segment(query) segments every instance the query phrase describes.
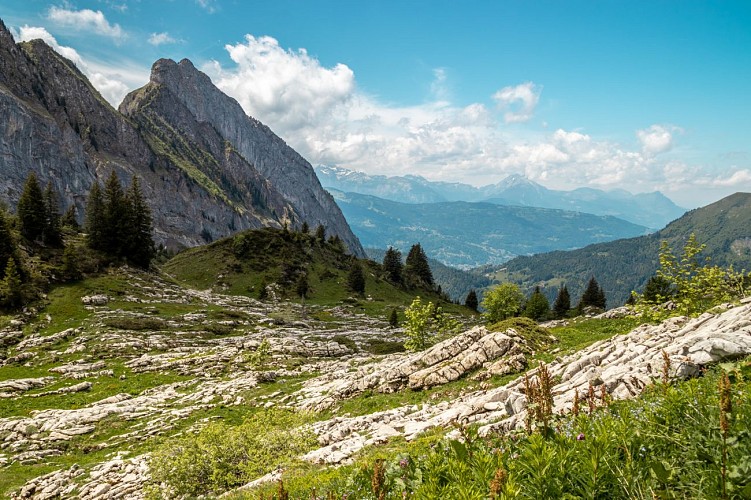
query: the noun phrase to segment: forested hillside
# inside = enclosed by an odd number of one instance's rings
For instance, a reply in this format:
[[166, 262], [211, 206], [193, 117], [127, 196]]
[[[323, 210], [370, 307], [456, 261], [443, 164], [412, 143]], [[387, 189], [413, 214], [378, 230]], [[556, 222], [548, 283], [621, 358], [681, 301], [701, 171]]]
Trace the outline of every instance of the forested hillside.
[[479, 269], [499, 280], [513, 280], [528, 289], [540, 285], [548, 297], [553, 298], [562, 284], [566, 284], [573, 297], [579, 297], [590, 277], [595, 276], [605, 291], [609, 307], [618, 307], [627, 300], [632, 290], [640, 290], [657, 269], [660, 241], [665, 240], [675, 249], [680, 249], [690, 234], [695, 233], [698, 243], [707, 245], [701, 256], [710, 258], [712, 263], [722, 266], [732, 265], [738, 270], [751, 268], [751, 193], [737, 193], [712, 204], [689, 212], [660, 231], [650, 235], [591, 245], [578, 250], [553, 252], [531, 256], [518, 257], [500, 266]]

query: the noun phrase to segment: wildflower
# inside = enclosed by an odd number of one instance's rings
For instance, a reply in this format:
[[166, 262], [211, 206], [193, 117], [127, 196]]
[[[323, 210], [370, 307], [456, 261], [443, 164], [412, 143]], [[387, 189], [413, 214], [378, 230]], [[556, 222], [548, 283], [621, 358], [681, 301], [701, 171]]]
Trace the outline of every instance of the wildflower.
[[399, 466], [404, 469], [405, 468], [409, 465], [409, 459], [405, 457], [406, 458], [402, 458], [399, 462]]
[[583, 433], [579, 433], [576, 438], [577, 441], [584, 441], [585, 439], [585, 434]]

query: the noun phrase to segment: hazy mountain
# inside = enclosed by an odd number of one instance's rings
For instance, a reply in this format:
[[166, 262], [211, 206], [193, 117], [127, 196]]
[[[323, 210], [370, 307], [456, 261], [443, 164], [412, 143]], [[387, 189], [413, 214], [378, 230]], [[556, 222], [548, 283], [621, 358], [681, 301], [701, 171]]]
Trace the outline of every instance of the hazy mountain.
[[61, 210], [74, 203], [82, 219], [86, 195], [94, 182], [101, 181], [114, 171], [127, 184], [133, 175], [142, 179], [141, 185], [153, 212], [156, 241], [174, 247], [194, 245], [244, 229], [287, 224], [298, 226], [305, 220], [312, 227], [323, 224], [330, 234], [338, 234], [354, 254], [365, 253], [330, 195], [321, 187], [310, 164], [263, 124], [245, 115], [238, 103], [215, 88], [209, 78], [187, 61], [158, 60], [153, 66], [150, 83], [128, 95], [119, 112], [107, 103], [75, 65], [40, 40], [17, 44], [0, 20], [0, 172], [0, 200], [15, 206], [25, 180], [33, 170], [43, 184], [50, 182], [62, 201]]
[[685, 211], [659, 192], [638, 194], [634, 195], [624, 190], [605, 191], [589, 188], [581, 188], [570, 191], [551, 190], [518, 174], [511, 175], [499, 183], [478, 188], [467, 184], [429, 181], [419, 176], [374, 176], [338, 167], [319, 166], [315, 168], [323, 186], [341, 191], [372, 195], [386, 199], [406, 203], [429, 203], [449, 201], [487, 202], [504, 205], [517, 205], [568, 210], [617, 217], [644, 226], [656, 229], [664, 226], [682, 215]]
[[660, 241], [667, 240], [676, 254], [680, 253], [686, 240], [691, 233], [695, 233], [699, 243], [707, 244], [703, 255], [710, 258], [712, 263], [721, 266], [733, 265], [737, 270], [751, 270], [751, 193], [737, 193], [708, 206], [690, 211], [657, 233], [639, 237], [595, 244], [574, 251], [557, 251], [538, 255], [518, 257], [500, 266], [489, 266], [482, 271], [499, 279], [517, 281], [529, 289], [537, 285], [542, 286], [550, 297], [554, 297], [560, 285], [564, 282], [568, 287], [573, 299], [578, 299], [590, 277], [594, 275], [605, 291], [609, 307], [620, 306], [626, 301], [632, 290], [641, 290], [659, 266], [658, 258]]
[[366, 195], [331, 191], [353, 229], [364, 246], [384, 249], [391, 246], [407, 251], [413, 243], [420, 242], [429, 256], [449, 265], [466, 268], [489, 263], [501, 263], [519, 255], [527, 255], [559, 249], [573, 249], [592, 243], [645, 234], [648, 229], [613, 217], [531, 207], [505, 206], [487, 203], [449, 202], [418, 204], [400, 203]]

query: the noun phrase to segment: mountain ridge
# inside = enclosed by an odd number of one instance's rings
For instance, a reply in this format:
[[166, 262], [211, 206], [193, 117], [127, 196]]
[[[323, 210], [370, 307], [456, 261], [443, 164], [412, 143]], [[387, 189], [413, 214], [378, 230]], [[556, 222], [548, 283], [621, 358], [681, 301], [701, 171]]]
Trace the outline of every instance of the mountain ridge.
[[[198, 86], [193, 90], [182, 88], [185, 95], [215, 92], [211, 113], [197, 117], [190, 109], [191, 99], [163, 101], [159, 116], [155, 114], [156, 102], [149, 119], [160, 119], [158, 127], [149, 126], [134, 96], [129, 99], [128, 117], [108, 104], [75, 65], [40, 40], [17, 43], [0, 20], [0, 167], [5, 172], [0, 182], [0, 199], [15, 207], [26, 178], [33, 170], [43, 184], [51, 183], [62, 202], [61, 210], [73, 203], [82, 221], [88, 191], [95, 181], [101, 181], [114, 171], [126, 184], [133, 175], [140, 177], [143, 193], [153, 212], [155, 241], [173, 248], [193, 246], [245, 229], [289, 225], [297, 227], [306, 221], [312, 228], [322, 223], [330, 235], [338, 235], [353, 253], [362, 256], [364, 251], [333, 200], [320, 186], [310, 165], [263, 124], [238, 112], [239, 104], [214, 87], [209, 78], [188, 62], [181, 67], [180, 79], [172, 81], [167, 77], [151, 85], [164, 91], [170, 83], [172, 91], [191, 82]], [[238, 133], [229, 140], [222, 136], [220, 124], [229, 130], [228, 119], [221, 123], [217, 115], [244, 122], [235, 124]], [[157, 70], [171, 64], [161, 59], [155, 65]], [[254, 135], [246, 133], [252, 127], [262, 131]], [[258, 171], [259, 165], [276, 183]], [[268, 172], [283, 171], [277, 178]]]
[[390, 246], [404, 250], [419, 241], [429, 256], [453, 267], [470, 268], [490, 262], [502, 263], [518, 255], [532, 254], [556, 249], [577, 248], [590, 242], [604, 241], [643, 234], [649, 229], [613, 217], [535, 207], [505, 206], [489, 203], [450, 202], [415, 204], [400, 203], [372, 196], [330, 190], [364, 246], [384, 249]]
[[453, 201], [486, 202], [503, 205], [517, 205], [568, 210], [603, 215], [610, 215], [653, 229], [659, 229], [682, 215], [685, 211], [660, 192], [633, 194], [621, 189], [607, 191], [591, 188], [579, 188], [569, 191], [551, 190], [519, 174], [512, 174], [497, 183], [480, 187], [454, 182], [430, 181], [417, 175], [394, 176], [372, 175], [339, 167], [317, 165], [316, 170], [323, 186], [345, 192], [353, 192], [375, 196], [394, 201], [410, 203], [423, 203]]

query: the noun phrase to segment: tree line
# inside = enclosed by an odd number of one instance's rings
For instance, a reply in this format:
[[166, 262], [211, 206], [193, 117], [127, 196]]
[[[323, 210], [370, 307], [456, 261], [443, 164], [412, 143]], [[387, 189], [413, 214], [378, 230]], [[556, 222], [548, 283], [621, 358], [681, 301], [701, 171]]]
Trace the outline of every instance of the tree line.
[[138, 180], [135, 176], [126, 191], [113, 171], [103, 188], [95, 181], [87, 197], [84, 230], [86, 234], [81, 238], [74, 204], [69, 200], [67, 210], [61, 216], [59, 196], [49, 182], [43, 191], [35, 173], [31, 172], [25, 182], [13, 216], [5, 206], [0, 206], [0, 268], [2, 275], [0, 282], [0, 307], [14, 309], [33, 301], [50, 282], [73, 280], [80, 277], [82, 262], [95, 262], [94, 268], [114, 260], [123, 261], [139, 267], [148, 268], [155, 254], [152, 232], [152, 219], [151, 212], [143, 197]]

